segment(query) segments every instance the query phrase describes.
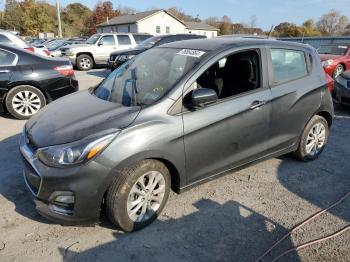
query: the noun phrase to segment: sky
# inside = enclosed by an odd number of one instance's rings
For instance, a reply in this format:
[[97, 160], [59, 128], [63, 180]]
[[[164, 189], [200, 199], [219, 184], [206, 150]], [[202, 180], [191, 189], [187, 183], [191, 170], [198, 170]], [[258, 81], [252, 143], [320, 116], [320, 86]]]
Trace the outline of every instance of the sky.
[[[306, 20], [310, 18], [319, 19], [322, 14], [326, 13], [332, 9], [339, 11], [350, 18], [350, 0], [111, 0], [115, 8], [120, 5], [132, 7], [139, 11], [156, 8], [167, 8], [175, 6], [181, 9], [185, 12], [195, 17], [198, 15], [202, 19], [212, 16], [216, 16], [220, 18], [224, 15], [229, 16], [233, 22], [242, 23], [249, 23], [251, 16], [255, 15], [257, 18], [257, 26], [267, 30], [273, 25], [277, 25], [281, 22], [286, 21], [301, 24]], [[73, 2], [79, 2], [91, 8], [96, 5], [97, 0], [61, 0], [63, 6]], [[55, 0], [48, 0], [46, 2], [55, 3]], [[0, 4], [6, 1], [0, 0]]]

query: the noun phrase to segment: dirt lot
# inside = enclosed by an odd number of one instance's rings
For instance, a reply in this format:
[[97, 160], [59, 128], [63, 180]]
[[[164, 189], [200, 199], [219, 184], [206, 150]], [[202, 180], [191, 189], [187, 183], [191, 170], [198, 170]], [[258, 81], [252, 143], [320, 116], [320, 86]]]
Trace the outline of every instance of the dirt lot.
[[[125, 234], [115, 230], [103, 216], [99, 225], [88, 227], [64, 227], [50, 222], [37, 214], [23, 182], [20, 158], [18, 150], [18, 136], [25, 122], [12, 119], [8, 116], [0, 115], [0, 261], [198, 261], [254, 261], [276, 241], [286, 234], [288, 230], [314, 213], [329, 206], [350, 191], [350, 164], [349, 159], [350, 147], [350, 109], [337, 107], [337, 116], [333, 126], [329, 143], [321, 158], [311, 163], [301, 163], [287, 156], [269, 160], [205, 184], [180, 195], [172, 194], [163, 214], [156, 222], [144, 230], [131, 234]], [[350, 196], [340, 204], [314, 220], [287, 238], [262, 261], [270, 261], [285, 251], [308, 241], [328, 235], [350, 224]], [[294, 251], [277, 261], [350, 261], [350, 230], [330, 240], [298, 251]], [[88, 73], [76, 73], [82, 88], [87, 88], [101, 80], [106, 73], [102, 70], [95, 70]]]

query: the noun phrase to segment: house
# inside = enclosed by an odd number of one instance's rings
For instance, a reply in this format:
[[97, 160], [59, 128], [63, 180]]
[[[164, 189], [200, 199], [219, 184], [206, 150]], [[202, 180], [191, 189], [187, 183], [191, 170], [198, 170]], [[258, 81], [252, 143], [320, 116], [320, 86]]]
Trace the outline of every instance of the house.
[[97, 26], [97, 32], [100, 33], [117, 32], [142, 33], [146, 33], [154, 35], [169, 34], [175, 34], [184, 33], [206, 35], [208, 38], [217, 36], [219, 30], [216, 28], [202, 22], [184, 22], [165, 10], [151, 10], [153, 11], [148, 11], [132, 14], [115, 17]]

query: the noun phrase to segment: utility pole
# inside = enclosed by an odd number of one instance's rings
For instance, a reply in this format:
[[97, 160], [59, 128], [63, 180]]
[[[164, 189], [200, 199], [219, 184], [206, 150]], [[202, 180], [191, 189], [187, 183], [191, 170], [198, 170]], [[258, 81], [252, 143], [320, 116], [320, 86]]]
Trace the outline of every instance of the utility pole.
[[61, 24], [60, 9], [60, 0], [56, 0], [57, 13], [58, 27], [58, 37], [61, 38], [62, 38], [62, 28]]

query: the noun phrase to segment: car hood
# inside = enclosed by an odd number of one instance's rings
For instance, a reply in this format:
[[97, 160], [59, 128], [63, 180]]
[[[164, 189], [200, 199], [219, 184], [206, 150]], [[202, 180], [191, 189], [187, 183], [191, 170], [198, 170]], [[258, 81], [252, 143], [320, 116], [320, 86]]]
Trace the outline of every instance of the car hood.
[[98, 98], [86, 90], [62, 98], [50, 104], [44, 108], [37, 114], [32, 117], [26, 124], [26, 131], [32, 142], [38, 147], [43, 147], [68, 143], [79, 140], [99, 132], [109, 129], [122, 129], [130, 125], [136, 119], [141, 107], [126, 107], [120, 104], [109, 102]]
[[141, 53], [147, 50], [146, 48], [132, 48], [134, 49], [122, 50], [113, 52], [110, 54], [114, 56], [121, 55], [136, 55]]
[[334, 59], [332, 60], [337, 59], [341, 57], [341, 55], [336, 55], [324, 54], [320, 54], [321, 60], [322, 62], [327, 60]]
[[90, 48], [95, 45], [85, 44], [73, 44], [71, 45], [67, 45], [59, 49], [66, 49], [70, 48], [68, 49], [83, 48]]

